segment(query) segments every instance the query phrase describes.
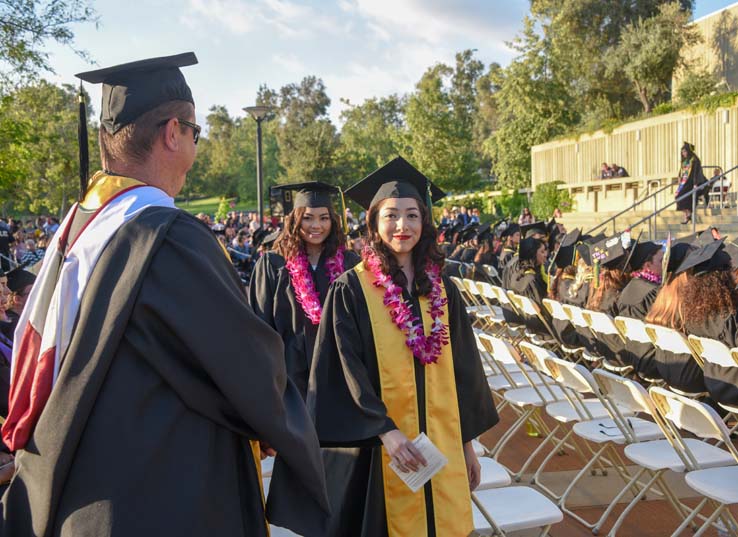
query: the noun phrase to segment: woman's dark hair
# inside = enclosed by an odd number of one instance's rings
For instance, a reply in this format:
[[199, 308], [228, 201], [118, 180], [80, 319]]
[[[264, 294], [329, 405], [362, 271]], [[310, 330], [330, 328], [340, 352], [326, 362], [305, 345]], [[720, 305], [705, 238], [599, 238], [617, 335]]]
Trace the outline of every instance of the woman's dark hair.
[[478, 263], [482, 262], [483, 256], [493, 251], [494, 247], [493, 246], [493, 240], [491, 237], [482, 240], [476, 253], [474, 258], [474, 262]]
[[[300, 228], [302, 220], [306, 211], [306, 207], [297, 207], [290, 212], [285, 218], [284, 227], [283, 231], [275, 242], [273, 250], [286, 259], [290, 259], [295, 257], [301, 252], [305, 251], [304, 241], [300, 235]], [[331, 221], [331, 229], [326, 239], [323, 244], [325, 257], [329, 258], [335, 255], [340, 245], [345, 244], [345, 239], [340, 218], [332, 206], [327, 206]]]
[[519, 252], [518, 270], [516, 273], [517, 275], [516, 279], [519, 280], [525, 275], [525, 271], [531, 269], [535, 270], [537, 267], [536, 259], [537, 257], [537, 253], [542, 246], [547, 247], [544, 240], [532, 238], [528, 238], [520, 241]]
[[[437, 245], [437, 231], [430, 218], [430, 212], [423, 202], [418, 201], [418, 206], [421, 214], [422, 228], [420, 239], [413, 249], [412, 254], [412, 259], [415, 278], [415, 285], [418, 295], [425, 296], [431, 292], [432, 288], [425, 266], [429, 262], [443, 269], [444, 257]], [[378, 232], [378, 216], [383, 202], [378, 202], [368, 209], [366, 217], [367, 226], [366, 247], [372, 250], [377, 256], [381, 263], [381, 268], [384, 273], [392, 277], [394, 283], [403, 288], [407, 288], [407, 280], [390, 248], [385, 245]], [[368, 269], [364, 261], [364, 266]]]
[[601, 268], [599, 286], [596, 289], [594, 285], [590, 285], [589, 296], [587, 303], [587, 309], [595, 311], [601, 311], [601, 304], [606, 294], [611, 293], [618, 295], [631, 279], [630, 275], [618, 269]]
[[715, 270], [702, 274], [689, 277], [689, 283], [678, 298], [683, 304], [689, 306], [683, 308], [681, 313], [685, 327], [695, 326], [703, 323], [709, 318], [723, 318], [736, 313], [738, 309], [738, 291], [735, 287], [735, 278], [730, 270]]
[[577, 271], [576, 267], [570, 265], [562, 269], [558, 267], [554, 276], [548, 292], [548, 298], [558, 301], [562, 300], [561, 299], [558, 290], [559, 283], [564, 276], [570, 276], [572, 280], [576, 275]]

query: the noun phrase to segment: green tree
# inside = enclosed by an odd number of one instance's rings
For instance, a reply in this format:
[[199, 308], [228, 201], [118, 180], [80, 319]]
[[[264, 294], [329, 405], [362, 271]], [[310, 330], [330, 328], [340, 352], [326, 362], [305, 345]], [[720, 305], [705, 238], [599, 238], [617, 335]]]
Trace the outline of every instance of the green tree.
[[539, 35], [535, 28], [535, 20], [526, 17], [522, 35], [511, 44], [520, 53], [507, 68], [493, 73], [493, 81], [499, 88], [495, 95], [499, 128], [485, 141], [484, 148], [492, 163], [492, 169], [502, 187], [516, 189], [530, 185], [530, 150], [533, 145], [546, 141], [574, 125], [579, 119], [572, 95], [568, 90], [568, 80], [561, 80], [561, 73], [551, 67], [549, 61], [550, 42]]
[[706, 70], [688, 70], [682, 79], [676, 91], [677, 99], [680, 104], [687, 105], [691, 105], [696, 103], [701, 99], [716, 92], [718, 87], [719, 81], [714, 75]]
[[[9, 94], [0, 101], [0, 132], [9, 135], [0, 137], [0, 190], [14, 200], [15, 210], [29, 210], [36, 213], [49, 212], [63, 215], [71, 202], [78, 196], [78, 148], [76, 143], [78, 116], [77, 89], [69, 85], [59, 87], [43, 80]], [[89, 142], [90, 170], [99, 169], [99, 152], [95, 125], [87, 125], [91, 134]], [[88, 107], [88, 117], [92, 114]]]
[[87, 58], [87, 54], [83, 51], [75, 49], [73, 44], [74, 36], [72, 29], [73, 24], [88, 22], [97, 22], [96, 13], [87, 0], [3, 0], [0, 4], [0, 87], [37, 78], [40, 73], [53, 70], [48, 62], [48, 54], [43, 49], [44, 44], [50, 40], [70, 47], [82, 57]]
[[337, 168], [341, 169], [338, 179], [341, 186], [349, 186], [372, 171], [383, 165], [398, 154], [398, 142], [403, 125], [403, 113], [404, 101], [395, 94], [388, 97], [367, 99], [361, 105], [353, 105], [347, 101], [343, 102], [348, 106], [341, 112], [342, 128], [340, 134], [340, 144], [337, 149], [336, 156]]
[[690, 13], [682, 10], [679, 4], [675, 2], [662, 5], [657, 14], [649, 18], [642, 18], [628, 25], [623, 29], [619, 43], [607, 53], [606, 61], [609, 74], [623, 72], [633, 86], [635, 93], [645, 112], [650, 112], [655, 104], [666, 100], [670, 95], [670, 86], [672, 77], [676, 69], [684, 65], [684, 61], [680, 53], [684, 45], [693, 43], [699, 39], [699, 32], [689, 25]]
[[480, 159], [473, 146], [473, 126], [477, 108], [476, 93], [476, 84], [483, 70], [483, 65], [473, 58], [473, 52], [469, 50], [456, 54], [456, 64], [454, 69], [440, 63], [428, 69], [416, 86], [416, 91], [408, 97], [405, 115], [406, 128], [402, 138], [404, 143], [400, 151], [410, 157], [414, 164], [442, 188], [451, 191], [462, 191], [478, 185], [481, 178], [479, 173]]
[[532, 213], [539, 219], [548, 219], [553, 213], [556, 207], [563, 211], [571, 210], [572, 202], [571, 198], [567, 190], [558, 190], [558, 185], [564, 184], [563, 181], [553, 181], [538, 185], [531, 198], [530, 207]]

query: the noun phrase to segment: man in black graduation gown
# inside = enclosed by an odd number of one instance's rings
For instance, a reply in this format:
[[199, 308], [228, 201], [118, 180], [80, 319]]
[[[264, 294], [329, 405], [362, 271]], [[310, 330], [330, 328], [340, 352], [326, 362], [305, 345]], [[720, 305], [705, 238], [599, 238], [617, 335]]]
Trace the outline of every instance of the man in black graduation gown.
[[[242, 286], [224, 251], [209, 229], [192, 216], [173, 207], [172, 203], [146, 206], [112, 232], [88, 278], [68, 344], [48, 396], [34, 422], [14, 421], [13, 389], [28, 379], [14, 373], [9, 418], [3, 427], [3, 438], [11, 440], [16, 451], [17, 471], [2, 500], [3, 518], [0, 534], [11, 536], [267, 536], [268, 530], [260, 486], [258, 449], [280, 452], [282, 464], [274, 467], [271, 490], [280, 485], [310, 509], [313, 518], [291, 516], [291, 529], [305, 535], [322, 536], [328, 507], [317, 437], [299, 393], [286, 378], [281, 338], [249, 308]], [[44, 262], [52, 266], [74, 249], [75, 241], [94, 241], [98, 235], [85, 235], [86, 226], [100, 225], [93, 208], [102, 214], [116, 199], [133, 200], [143, 192], [158, 192], [162, 200], [177, 194], [195, 157], [198, 132], [192, 95], [179, 68], [198, 63], [193, 53], [142, 61], [79, 75], [84, 81], [104, 83], [100, 139], [104, 172], [97, 172], [87, 187], [85, 173], [81, 173], [83, 200], [66, 220], [57, 248]], [[294, 500], [265, 508], [271, 522], [281, 526], [284, 505], [295, 505]], [[150, 148], [132, 157], [131, 147], [141, 148], [141, 137], [150, 134]], [[53, 290], [57, 280], [40, 276], [36, 286], [49, 282]], [[27, 309], [43, 298], [32, 293]], [[24, 314], [18, 329], [30, 330]], [[110, 191], [108, 185], [135, 185]]]

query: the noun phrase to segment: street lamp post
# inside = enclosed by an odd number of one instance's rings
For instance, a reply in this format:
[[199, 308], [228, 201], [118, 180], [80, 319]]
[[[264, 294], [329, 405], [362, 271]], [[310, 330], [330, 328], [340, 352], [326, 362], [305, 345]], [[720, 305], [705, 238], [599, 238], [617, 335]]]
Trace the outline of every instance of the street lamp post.
[[257, 124], [257, 187], [258, 207], [259, 227], [263, 226], [264, 221], [263, 202], [263, 192], [262, 194], [263, 184], [262, 155], [262, 138], [261, 123], [273, 108], [269, 106], [257, 106], [244, 107], [244, 110], [253, 117]]

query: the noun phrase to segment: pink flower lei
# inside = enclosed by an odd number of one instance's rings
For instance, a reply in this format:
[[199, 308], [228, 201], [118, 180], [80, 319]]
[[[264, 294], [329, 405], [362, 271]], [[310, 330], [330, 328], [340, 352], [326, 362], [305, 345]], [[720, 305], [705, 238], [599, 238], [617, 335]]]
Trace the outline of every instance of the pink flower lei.
[[[322, 305], [309, 270], [309, 262], [306, 252], [301, 251], [297, 256], [286, 261], [286, 267], [290, 275], [290, 281], [297, 300], [306, 315], [313, 324], [319, 324], [322, 311]], [[330, 283], [334, 282], [344, 271], [344, 247], [339, 247], [335, 255], [326, 261], [326, 267]]]
[[661, 276], [658, 275], [647, 269], [643, 269], [641, 270], [632, 272], [631, 276], [634, 278], [639, 278], [656, 284], [660, 284], [662, 280]]
[[383, 273], [381, 269], [381, 262], [373, 250], [366, 248], [362, 254], [367, 266], [375, 278], [373, 285], [377, 287], [385, 287], [385, 292], [383, 302], [385, 306], [389, 308], [390, 317], [394, 323], [406, 336], [406, 344], [411, 350], [414, 357], [424, 365], [437, 362], [442, 350], [442, 346], [449, 344], [448, 328], [441, 319], [447, 299], [442, 297], [442, 280], [440, 274], [440, 269], [436, 264], [428, 263], [425, 267], [432, 286], [429, 296], [430, 306], [429, 313], [433, 322], [429, 337], [424, 334], [422, 322], [417, 316], [413, 315], [411, 308], [402, 297], [402, 288], [394, 283], [391, 277]]

